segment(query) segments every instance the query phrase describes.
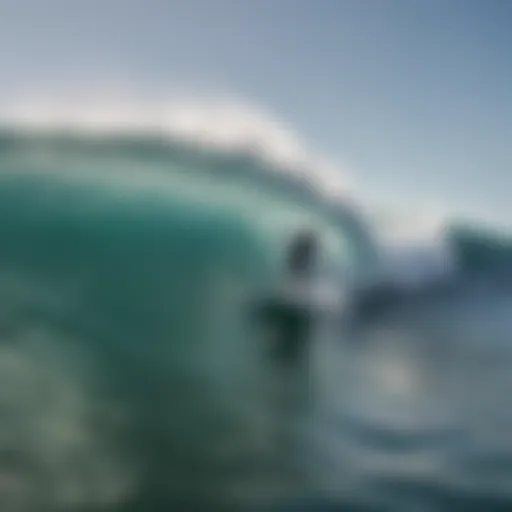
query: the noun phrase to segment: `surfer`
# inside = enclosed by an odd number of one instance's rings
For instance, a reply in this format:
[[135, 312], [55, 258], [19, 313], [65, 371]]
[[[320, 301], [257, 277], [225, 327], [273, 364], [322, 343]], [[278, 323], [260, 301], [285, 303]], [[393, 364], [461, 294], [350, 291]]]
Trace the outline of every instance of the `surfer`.
[[279, 362], [291, 364], [296, 363], [305, 356], [305, 352], [311, 332], [312, 322], [312, 282], [318, 249], [317, 237], [312, 231], [303, 231], [295, 237], [288, 252], [286, 263], [286, 272], [284, 285], [279, 292], [265, 301], [261, 305], [259, 311], [266, 326], [270, 327], [274, 334], [272, 342], [272, 354]]
[[288, 267], [292, 277], [306, 278], [305, 279], [311, 278], [314, 268], [315, 259], [317, 251], [317, 242], [316, 235], [311, 231], [304, 231], [297, 236], [294, 240], [289, 251]]

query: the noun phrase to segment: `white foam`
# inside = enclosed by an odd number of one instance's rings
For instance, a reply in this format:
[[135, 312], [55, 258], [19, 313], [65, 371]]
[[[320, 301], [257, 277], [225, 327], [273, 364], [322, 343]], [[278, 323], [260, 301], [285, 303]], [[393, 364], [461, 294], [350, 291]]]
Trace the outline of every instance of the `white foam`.
[[247, 152], [260, 158], [280, 170], [294, 174], [306, 179], [329, 199], [337, 200], [348, 195], [351, 187], [346, 175], [341, 168], [311, 153], [306, 146], [284, 123], [280, 122], [263, 110], [246, 103], [220, 99], [211, 100], [180, 98], [168, 100], [139, 100], [120, 95], [86, 97], [66, 95], [56, 99], [51, 97], [19, 100], [0, 107], [0, 124], [37, 132], [64, 132], [87, 136], [130, 135], [154, 135], [227, 152]]
[[414, 206], [401, 205], [401, 208], [395, 208], [390, 216], [390, 208], [386, 210], [387, 215], [377, 211], [372, 212], [373, 219], [378, 226], [377, 235], [381, 258], [381, 275], [380, 280], [403, 289], [421, 289], [437, 282], [448, 280], [456, 273], [455, 257], [445, 234], [445, 230], [450, 213], [436, 204], [419, 204]]
[[388, 279], [396, 285], [402, 288], [409, 289], [419, 289], [427, 287], [432, 284], [445, 281], [454, 275], [456, 269], [451, 252], [445, 247], [430, 245], [417, 245], [412, 244], [387, 251], [385, 265]]

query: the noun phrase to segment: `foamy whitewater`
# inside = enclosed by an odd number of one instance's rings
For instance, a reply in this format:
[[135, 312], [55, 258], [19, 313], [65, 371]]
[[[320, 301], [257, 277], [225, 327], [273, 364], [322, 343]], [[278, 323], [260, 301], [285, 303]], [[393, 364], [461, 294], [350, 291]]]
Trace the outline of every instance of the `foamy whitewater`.
[[[377, 226], [364, 202], [364, 191], [353, 188], [343, 170], [315, 155], [284, 125], [257, 108], [227, 101], [139, 101], [60, 98], [56, 101], [25, 101], [3, 106], [0, 118], [0, 385], [0, 510], [7, 512], [217, 510], [359, 510], [396, 511], [511, 510], [512, 459], [510, 403], [512, 355], [510, 310], [512, 295], [506, 281], [510, 250], [503, 241], [481, 237], [470, 229], [446, 229], [446, 222], [402, 223], [389, 231]], [[268, 354], [269, 334], [252, 315], [254, 304], [281, 285], [284, 253], [293, 234], [306, 227], [315, 229], [324, 244], [317, 281], [348, 295], [364, 287], [370, 298], [354, 323], [343, 308], [358, 307], [355, 302], [317, 318], [306, 366], [279, 367]]]

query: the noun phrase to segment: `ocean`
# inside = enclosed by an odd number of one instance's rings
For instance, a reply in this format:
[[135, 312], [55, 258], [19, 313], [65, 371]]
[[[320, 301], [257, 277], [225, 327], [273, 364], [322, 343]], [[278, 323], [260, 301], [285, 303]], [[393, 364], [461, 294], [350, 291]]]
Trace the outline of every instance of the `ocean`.
[[253, 308], [283, 284], [283, 258], [290, 238], [305, 226], [319, 233], [324, 241], [319, 279], [342, 295], [378, 262], [369, 228], [346, 198], [328, 199], [303, 172], [277, 172], [277, 165], [259, 157], [264, 148], [220, 148], [153, 134], [31, 130], [6, 126], [0, 134], [0, 433], [0, 510], [7, 512], [211, 510], [490, 511], [512, 509], [511, 377], [512, 359], [512, 292], [505, 279], [507, 257], [500, 256], [500, 270], [490, 271], [503, 247], [469, 232], [450, 234], [458, 249], [460, 272], [436, 290], [409, 292], [404, 301], [390, 295], [373, 314], [360, 313], [357, 323], [344, 313], [350, 304], [317, 315], [305, 358], [298, 364], [279, 365], [269, 354], [268, 345], [274, 335], [253, 316]]

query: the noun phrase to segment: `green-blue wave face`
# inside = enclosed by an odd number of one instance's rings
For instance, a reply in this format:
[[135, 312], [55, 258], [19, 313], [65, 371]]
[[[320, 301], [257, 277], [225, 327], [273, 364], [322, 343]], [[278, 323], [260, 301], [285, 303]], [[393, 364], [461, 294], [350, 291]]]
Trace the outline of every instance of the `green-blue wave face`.
[[231, 501], [270, 494], [269, 478], [281, 490], [299, 485], [288, 473], [287, 463], [279, 458], [282, 448], [271, 440], [282, 417], [272, 404], [272, 390], [263, 388], [272, 376], [262, 345], [263, 334], [250, 317], [251, 304], [278, 283], [288, 237], [305, 224], [316, 228], [324, 237], [326, 259], [344, 265], [349, 255], [346, 242], [313, 199], [304, 202], [305, 190], [284, 192], [284, 186], [250, 179], [250, 162], [237, 174], [235, 161], [219, 172], [220, 160], [208, 162], [205, 154], [188, 159], [158, 147], [93, 145], [74, 141], [55, 142], [9, 137], [2, 139], [0, 158], [0, 285], [3, 374], [7, 382], [2, 397], [10, 411], [5, 448], [17, 450], [19, 461], [11, 476], [23, 482], [23, 493], [0, 491], [0, 508], [7, 511], [8, 500], [34, 500], [22, 510], [78, 510], [82, 506], [115, 506], [134, 499], [143, 510], [189, 498], [222, 507]]

